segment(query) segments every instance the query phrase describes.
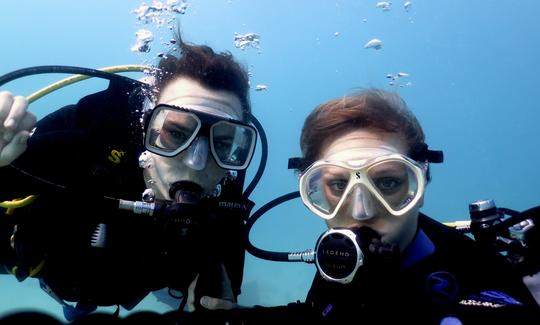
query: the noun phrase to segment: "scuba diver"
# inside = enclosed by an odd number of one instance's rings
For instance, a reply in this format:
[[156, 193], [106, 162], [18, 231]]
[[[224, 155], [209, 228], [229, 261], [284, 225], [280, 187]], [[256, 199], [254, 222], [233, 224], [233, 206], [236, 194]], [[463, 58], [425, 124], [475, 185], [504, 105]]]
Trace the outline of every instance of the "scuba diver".
[[[428, 149], [421, 125], [399, 95], [376, 89], [369, 89], [359, 93], [322, 103], [305, 120], [300, 141], [303, 157], [290, 159], [289, 167], [300, 171], [299, 192], [289, 193], [270, 202], [252, 214], [247, 224], [248, 232], [258, 218], [276, 205], [300, 196], [305, 206], [314, 214], [324, 220], [328, 228], [317, 240], [315, 248], [301, 252], [271, 252], [256, 247], [248, 241], [247, 250], [255, 256], [269, 260], [314, 263], [318, 269], [305, 302], [292, 303], [286, 306], [245, 308], [217, 298], [203, 297], [202, 306], [222, 312], [230, 311], [230, 319], [241, 319], [244, 324], [277, 323], [342, 324], [346, 323], [377, 324], [471, 324], [500, 323], [539, 324], [540, 311], [532, 295], [522, 281], [522, 275], [538, 272], [540, 264], [531, 264], [525, 269], [516, 268], [507, 258], [478, 239], [479, 232], [511, 225], [506, 222], [493, 222], [494, 207], [479, 201], [471, 206], [471, 228], [482, 228], [474, 233], [475, 240], [453, 228], [440, 223], [421, 213], [426, 187], [430, 180], [429, 164], [443, 162], [443, 152]], [[529, 211], [539, 217], [539, 208]], [[537, 261], [540, 251], [538, 245], [535, 250]], [[518, 217], [524, 219], [532, 214], [524, 214]], [[538, 237], [538, 230], [529, 234]]]
[[208, 295], [235, 302], [240, 292], [244, 261], [244, 226], [253, 204], [248, 198], [264, 168], [263, 158], [252, 183], [244, 190], [245, 171], [253, 157], [257, 136], [263, 130], [250, 111], [248, 73], [228, 52], [217, 53], [208, 46], [188, 44], [178, 34], [176, 44], [179, 55], [169, 54], [160, 60], [151, 84], [102, 71], [71, 67], [39, 67], [20, 70], [0, 78], [0, 85], [22, 76], [43, 73], [78, 73], [110, 80], [107, 90], [83, 97], [77, 104], [64, 107], [38, 120], [28, 109], [28, 100], [5, 91], [0, 93], [0, 260], [2, 273], [12, 273], [20, 282], [29, 277], [38, 278], [43, 289], [63, 306], [66, 319], [72, 321], [93, 311], [99, 306], [121, 306], [130, 311], [150, 292], [164, 288], [179, 291], [183, 299], [179, 309], [184, 309], [190, 284], [197, 279], [194, 295]]
[[[352, 96], [329, 101], [318, 106], [306, 119], [300, 140], [303, 157], [297, 167], [301, 170], [300, 191], [303, 202], [313, 213], [322, 218], [330, 229], [319, 242], [319, 270], [307, 297], [307, 303], [331, 322], [365, 314], [366, 318], [376, 320], [437, 324], [452, 321], [456, 324], [491, 320], [500, 313], [492, 312], [524, 306], [536, 306], [536, 303], [519, 277], [501, 257], [479, 247], [463, 235], [455, 233], [419, 212], [424, 200], [425, 188], [430, 179], [429, 163], [440, 163], [443, 159], [442, 152], [429, 150], [425, 142], [425, 135], [417, 119], [398, 95], [375, 89], [371, 89]], [[341, 250], [340, 241], [347, 242], [347, 238], [353, 238], [363, 255], [348, 273], [335, 262], [343, 256], [332, 255]], [[512, 318], [515, 322], [523, 317], [518, 308]]]

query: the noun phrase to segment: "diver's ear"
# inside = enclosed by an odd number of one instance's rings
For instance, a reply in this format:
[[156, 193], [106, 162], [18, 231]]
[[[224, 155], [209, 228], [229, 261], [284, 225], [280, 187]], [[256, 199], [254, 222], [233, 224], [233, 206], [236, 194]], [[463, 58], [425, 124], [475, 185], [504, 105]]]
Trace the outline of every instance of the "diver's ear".
[[422, 196], [418, 202], [418, 206], [419, 208], [423, 207], [424, 203], [424, 197], [425, 197], [423, 194]]
[[238, 178], [238, 171], [234, 170], [227, 170], [226, 174], [222, 180], [223, 185], [227, 185], [228, 183], [233, 182]]
[[222, 191], [222, 186], [220, 181], [210, 192], [209, 191], [208, 197], [215, 198], [219, 197], [221, 195]]
[[[431, 179], [429, 161], [428, 163], [427, 161], [422, 164], [422, 169], [425, 179], [425, 188], [429, 184]], [[418, 208], [423, 207], [424, 204], [425, 190], [424, 188], [424, 193], [422, 193], [422, 195], [418, 203]]]
[[423, 172], [426, 181], [426, 185], [430, 183], [431, 180], [430, 165], [428, 161], [426, 161], [421, 164], [421, 168]]

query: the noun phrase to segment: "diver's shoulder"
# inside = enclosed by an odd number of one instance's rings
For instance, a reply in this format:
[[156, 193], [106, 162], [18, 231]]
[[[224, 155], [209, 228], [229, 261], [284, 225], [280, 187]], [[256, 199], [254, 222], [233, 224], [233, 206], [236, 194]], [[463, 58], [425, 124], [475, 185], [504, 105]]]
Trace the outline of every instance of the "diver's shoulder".
[[419, 220], [419, 226], [433, 243], [437, 247], [452, 247], [453, 250], [460, 249], [470, 249], [478, 246], [473, 239], [462, 233], [424, 214], [420, 213]]

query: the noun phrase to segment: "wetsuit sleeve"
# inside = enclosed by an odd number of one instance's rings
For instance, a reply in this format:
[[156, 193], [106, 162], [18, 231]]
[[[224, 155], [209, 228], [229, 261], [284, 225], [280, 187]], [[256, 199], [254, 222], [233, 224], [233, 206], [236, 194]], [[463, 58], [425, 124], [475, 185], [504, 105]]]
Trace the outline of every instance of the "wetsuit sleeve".
[[122, 148], [128, 148], [130, 152], [136, 152], [142, 144], [142, 129], [140, 125], [140, 115], [131, 99], [132, 86], [111, 82], [106, 90], [83, 97], [77, 104], [64, 107], [46, 116], [37, 122], [35, 131], [28, 141], [28, 149], [10, 166], [0, 168], [0, 201], [12, 199], [51, 190], [60, 190], [64, 187], [70, 186], [77, 186], [85, 181], [94, 179], [97, 159], [103, 159], [103, 147], [111, 142], [122, 144]]

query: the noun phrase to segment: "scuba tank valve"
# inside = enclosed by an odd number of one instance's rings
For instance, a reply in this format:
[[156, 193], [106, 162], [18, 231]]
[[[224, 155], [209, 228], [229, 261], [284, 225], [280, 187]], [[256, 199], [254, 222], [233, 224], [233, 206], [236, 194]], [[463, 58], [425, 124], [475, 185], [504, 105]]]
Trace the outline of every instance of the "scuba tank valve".
[[[477, 242], [482, 245], [488, 247], [495, 244], [501, 235], [497, 230], [495, 226], [501, 222], [504, 216], [497, 208], [494, 200], [490, 199], [478, 200], [469, 204], [469, 210], [471, 222], [470, 227], [471, 232]], [[502, 237], [508, 237], [507, 235]]]

